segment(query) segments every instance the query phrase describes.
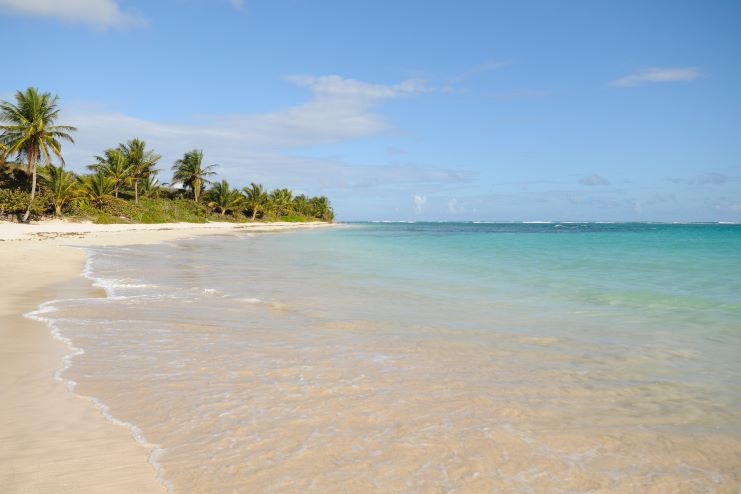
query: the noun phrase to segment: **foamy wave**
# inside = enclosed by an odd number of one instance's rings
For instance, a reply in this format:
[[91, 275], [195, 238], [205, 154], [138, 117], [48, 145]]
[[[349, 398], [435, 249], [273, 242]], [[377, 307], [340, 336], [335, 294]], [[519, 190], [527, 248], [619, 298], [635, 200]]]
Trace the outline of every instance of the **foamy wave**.
[[247, 304], [261, 304], [267, 307], [272, 310], [280, 312], [284, 312], [290, 310], [291, 306], [285, 303], [270, 301], [266, 301], [258, 298], [250, 297], [246, 297], [244, 298], [238, 298], [234, 299], [235, 301]]
[[163, 469], [158, 460], [166, 450], [158, 444], [149, 442], [144, 435], [143, 431], [137, 426], [129, 422], [123, 421], [117, 418], [110, 413], [110, 407], [95, 397], [90, 397], [91, 401], [98, 407], [102, 415], [110, 422], [118, 426], [129, 429], [134, 440], [139, 444], [150, 450], [148, 457], [148, 463], [155, 469], [157, 480], [163, 484], [168, 492], [173, 492], [173, 484], [163, 476]]
[[54, 375], [55, 380], [64, 383], [69, 391], [73, 391], [78, 383], [71, 379], [66, 379], [62, 376], [66, 370], [70, 368], [74, 357], [81, 355], [85, 353], [83, 349], [75, 347], [70, 339], [65, 337], [60, 333], [60, 329], [55, 325], [53, 320], [41, 315], [53, 313], [59, 310], [52, 304], [63, 302], [63, 298], [42, 303], [38, 306], [37, 310], [26, 313], [24, 317], [41, 322], [46, 323], [53, 338], [65, 344], [71, 352], [63, 357], [62, 361], [63, 363], [62, 367], [57, 370]]
[[154, 284], [132, 283], [127, 280], [103, 278], [94, 275], [93, 267], [96, 254], [93, 249], [86, 249], [86, 259], [82, 274], [83, 277], [90, 280], [95, 287], [101, 288], [106, 292], [107, 298], [116, 298], [116, 289], [132, 289], [159, 288], [159, 285]]
[[[53, 338], [64, 343], [70, 352], [62, 358], [62, 367], [57, 370], [54, 375], [55, 380], [65, 384], [68, 390], [74, 393], [78, 383], [70, 378], [65, 378], [64, 374], [72, 365], [74, 358], [85, 353], [84, 349], [75, 347], [71, 339], [62, 335], [60, 329], [52, 318], [43, 316], [59, 311], [55, 304], [76, 300], [99, 300], [95, 299], [81, 298], [77, 299], [57, 299], [41, 303], [36, 310], [24, 314], [25, 318], [46, 323]], [[147, 441], [141, 429], [134, 424], [118, 419], [110, 413], [110, 408], [96, 397], [90, 396], [88, 398], [96, 405], [105, 419], [114, 424], [128, 429], [136, 442], [150, 450], [147, 461], [155, 470], [157, 480], [170, 492], [174, 491], [172, 483], [164, 477], [164, 472], [159, 460], [165, 450], [161, 445]], [[85, 264], [81, 276], [90, 280], [94, 285], [103, 288], [106, 292], [106, 299], [116, 299], [127, 298], [115, 296], [114, 289], [123, 287], [134, 288], [154, 287], [157, 285], [150, 285], [118, 283], [94, 276], [93, 265], [94, 251], [87, 248]]]

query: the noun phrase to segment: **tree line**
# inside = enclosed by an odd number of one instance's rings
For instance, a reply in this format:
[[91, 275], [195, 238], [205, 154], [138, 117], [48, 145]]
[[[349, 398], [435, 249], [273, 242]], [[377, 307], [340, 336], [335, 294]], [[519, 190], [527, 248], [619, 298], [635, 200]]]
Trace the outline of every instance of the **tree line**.
[[[123, 215], [132, 208], [163, 207], [162, 201], [192, 201], [191, 210], [207, 219], [212, 216], [217, 219], [246, 220], [314, 219], [332, 222], [334, 215], [329, 199], [325, 196], [311, 197], [302, 194], [294, 196], [290, 189], [281, 188], [269, 191], [256, 182], [241, 188], [234, 188], [224, 179], [216, 180], [216, 164], [205, 165], [203, 151], [193, 148], [172, 164], [172, 181], [168, 184], [159, 182], [158, 177], [161, 157], [142, 140], [135, 138], [106, 150], [87, 167], [89, 173], [78, 174], [66, 169], [61, 149], [63, 142], [74, 143], [72, 135], [77, 129], [68, 125], [55, 125], [59, 115], [58, 97], [33, 88], [15, 93], [15, 102], [0, 101], [0, 193], [0, 209], [17, 210], [18, 202], [28, 202], [24, 212], [19, 215], [21, 221], [28, 222], [32, 214], [46, 207], [55, 216], [94, 209]], [[39, 192], [43, 197], [43, 204], [39, 206]], [[7, 161], [13, 156], [15, 163]]]

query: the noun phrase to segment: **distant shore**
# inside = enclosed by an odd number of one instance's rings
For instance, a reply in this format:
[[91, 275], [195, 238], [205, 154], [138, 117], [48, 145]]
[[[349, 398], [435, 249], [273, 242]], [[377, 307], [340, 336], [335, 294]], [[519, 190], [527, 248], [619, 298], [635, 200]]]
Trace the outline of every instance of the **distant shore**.
[[53, 376], [70, 350], [63, 342], [53, 339], [46, 324], [23, 317], [45, 300], [102, 295], [80, 276], [85, 262], [85, 250], [74, 247], [155, 243], [200, 235], [227, 234], [241, 232], [272, 232], [298, 229], [328, 227], [327, 223], [246, 223], [100, 224], [47, 221], [27, 225], [0, 221], [0, 269], [4, 275], [0, 302], [0, 387], [4, 392], [0, 407], [0, 482], [5, 492], [42, 493], [144, 493], [165, 492], [147, 461], [149, 450], [136, 443], [127, 429], [108, 422], [93, 402], [72, 393]]

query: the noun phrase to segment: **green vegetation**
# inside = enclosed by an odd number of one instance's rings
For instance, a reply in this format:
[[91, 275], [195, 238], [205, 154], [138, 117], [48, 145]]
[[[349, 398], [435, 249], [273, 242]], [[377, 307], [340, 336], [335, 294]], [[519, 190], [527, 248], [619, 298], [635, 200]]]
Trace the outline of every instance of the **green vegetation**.
[[199, 203], [200, 198], [205, 186], [210, 183], [206, 177], [216, 175], [214, 169], [217, 165], [202, 166], [203, 158], [203, 152], [199, 150], [192, 150], [184, 154], [183, 158], [176, 161], [172, 168], [173, 172], [173, 180], [182, 184], [185, 188], [190, 190], [193, 195], [195, 203]]
[[0, 120], [7, 123], [0, 126], [2, 133], [0, 140], [5, 148], [5, 154], [15, 153], [19, 160], [26, 158], [27, 170], [32, 176], [28, 206], [21, 221], [28, 221], [36, 194], [38, 161], [41, 159], [44, 165], [50, 165], [52, 156], [56, 156], [63, 165], [65, 163], [61, 154], [61, 140], [73, 141], [70, 132], [75, 131], [75, 127], [53, 125], [59, 114], [57, 103], [58, 97], [47, 93], [39, 93], [36, 88], [28, 88], [25, 92], [17, 91], [15, 96], [16, 104], [5, 101], [0, 102]]
[[268, 194], [262, 186], [253, 182], [249, 187], [244, 187], [242, 191], [245, 198], [245, 206], [247, 209], [252, 211], [252, 221], [255, 221], [257, 215], [265, 212], [269, 202]]
[[[294, 196], [291, 190], [284, 188], [268, 191], [254, 181], [249, 187], [232, 188], [226, 180], [213, 180], [216, 164], [204, 166], [203, 151], [195, 149], [187, 152], [172, 165], [173, 176], [171, 184], [161, 184], [157, 178], [160, 156], [137, 137], [104, 151], [87, 168], [91, 173], [80, 175], [66, 169], [61, 150], [61, 141], [74, 142], [71, 133], [77, 130], [73, 126], [54, 125], [59, 115], [58, 97], [30, 88], [15, 93], [15, 102], [0, 101], [0, 219], [16, 219], [25, 222], [50, 216], [92, 221], [98, 223], [149, 223], [227, 221], [333, 221], [334, 213], [327, 197]], [[53, 158], [60, 164], [54, 165]]]

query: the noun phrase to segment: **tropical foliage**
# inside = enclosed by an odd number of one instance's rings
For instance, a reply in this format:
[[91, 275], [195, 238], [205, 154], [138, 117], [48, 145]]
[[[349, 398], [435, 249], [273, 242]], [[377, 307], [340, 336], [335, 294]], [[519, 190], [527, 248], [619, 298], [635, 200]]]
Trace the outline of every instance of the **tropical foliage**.
[[120, 148], [113, 148], [105, 151], [103, 156], [96, 156], [97, 163], [88, 166], [89, 169], [107, 176], [113, 181], [114, 187], [114, 196], [119, 198], [119, 192], [122, 186], [131, 180], [131, 167], [126, 157]]
[[247, 210], [251, 212], [251, 220], [255, 221], [257, 215], [265, 212], [269, 199], [268, 193], [264, 189], [262, 185], [252, 182], [250, 187], [244, 187], [242, 190], [245, 198], [244, 205]]
[[82, 199], [82, 203], [91, 204], [98, 206], [102, 205], [105, 198], [113, 195], [115, 190], [115, 183], [114, 179], [100, 171], [92, 175], [78, 177], [80, 195]]
[[62, 217], [62, 208], [76, 197], [78, 192], [77, 179], [74, 173], [67, 171], [61, 166], [55, 166], [50, 164], [42, 170], [41, 175], [43, 179], [47, 184], [51, 203], [54, 209], [54, 215], [58, 217]]
[[224, 179], [214, 180], [217, 164], [204, 165], [204, 152], [197, 149], [188, 151], [172, 165], [173, 178], [170, 184], [159, 182], [157, 166], [162, 158], [141, 139], [135, 138], [111, 147], [94, 157], [94, 163], [87, 166], [90, 173], [78, 174], [66, 169], [61, 149], [62, 141], [74, 142], [71, 133], [77, 129], [67, 125], [54, 125], [59, 115], [58, 97], [31, 88], [16, 93], [14, 102], [0, 101], [0, 218], [17, 218], [24, 222], [47, 215], [72, 217], [104, 223], [121, 222], [203, 222], [211, 220], [228, 221], [332, 221], [335, 215], [327, 197], [294, 196], [290, 189], [280, 188], [270, 191], [254, 181], [248, 187], [234, 188]]
[[15, 95], [15, 103], [4, 101], [0, 102], [0, 120], [7, 123], [0, 125], [0, 142], [4, 147], [4, 154], [15, 154], [18, 160], [24, 160], [27, 164], [27, 170], [32, 176], [29, 203], [22, 219], [23, 222], [28, 222], [36, 192], [37, 180], [37, 165], [40, 159], [45, 166], [51, 164], [51, 159], [55, 156], [64, 165], [64, 161], [61, 152], [61, 141], [75, 142], [69, 133], [77, 129], [71, 126], [53, 125], [57, 119], [60, 110], [57, 105], [58, 97], [47, 93], [40, 93], [37, 88], [30, 87], [25, 91], [17, 91]]
[[128, 178], [129, 184], [133, 185], [135, 202], [139, 203], [139, 187], [142, 181], [147, 180], [151, 175], [156, 175], [158, 171], [154, 168], [161, 157], [152, 150], [146, 150], [146, 143], [136, 137], [124, 144], [120, 144], [118, 148], [123, 155], [129, 169]]
[[227, 211], [233, 212], [240, 207], [244, 198], [239, 190], [231, 188], [227, 180], [222, 180], [219, 182], [215, 183], [211, 189], [207, 192], [207, 197], [209, 201], [209, 206], [218, 210], [223, 217]]
[[201, 195], [206, 185], [210, 183], [207, 177], [215, 175], [214, 168], [218, 165], [211, 165], [203, 167], [203, 150], [192, 150], [185, 153], [183, 157], [176, 161], [172, 168], [173, 172], [173, 181], [181, 184], [192, 192], [195, 203], [198, 203]]

